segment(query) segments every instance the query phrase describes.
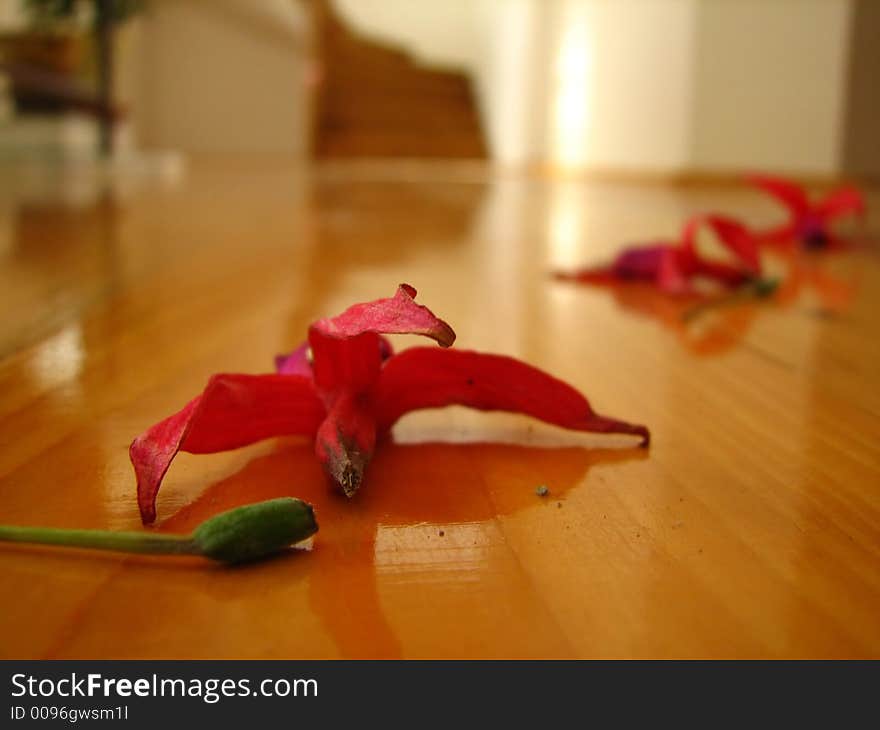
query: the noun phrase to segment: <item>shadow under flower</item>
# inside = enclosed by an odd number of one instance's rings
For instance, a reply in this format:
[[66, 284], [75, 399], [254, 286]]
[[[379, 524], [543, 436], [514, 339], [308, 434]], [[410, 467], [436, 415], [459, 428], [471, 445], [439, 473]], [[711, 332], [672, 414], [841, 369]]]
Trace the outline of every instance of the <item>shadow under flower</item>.
[[[320, 528], [308, 559], [281, 559], [262, 566], [263, 570], [277, 571], [278, 581], [307, 580], [309, 605], [344, 658], [394, 658], [404, 655], [399, 636], [383, 609], [379, 588], [380, 548], [377, 543], [382, 533], [417, 525], [416, 539], [432, 536], [437, 546], [443, 527], [489, 522], [499, 517], [560, 501], [570, 489], [582, 483], [591, 466], [648, 458], [642, 449], [589, 449], [578, 447], [547, 448], [513, 444], [481, 443], [452, 444], [436, 443], [399, 444], [389, 441], [378, 450], [371, 465], [369, 481], [351, 501], [331, 490], [309, 443], [284, 441], [274, 453], [253, 460], [241, 471], [209, 487], [197, 500], [162, 523], [162, 530], [186, 531], [212, 514], [246, 503], [286, 495], [299, 497], [314, 504]], [[535, 494], [537, 485], [548, 484], [551, 496], [543, 498]]]
[[689, 351], [699, 356], [709, 356], [721, 354], [737, 346], [742, 340], [765, 306], [765, 302], [755, 297], [734, 302], [728, 300], [724, 294], [714, 295], [695, 293], [677, 296], [671, 296], [651, 285], [635, 282], [608, 282], [592, 286], [598, 286], [609, 292], [618, 306], [628, 312], [652, 319], [674, 334], [677, 340]]
[[783, 269], [776, 289], [761, 296], [743, 290], [714, 294], [695, 293], [672, 296], [647, 283], [610, 281], [590, 284], [609, 292], [617, 305], [626, 311], [655, 320], [672, 333], [687, 350], [699, 356], [711, 356], [725, 353], [741, 343], [761, 314], [771, 309], [786, 309], [798, 307], [807, 299], [815, 299], [818, 305], [814, 312], [824, 316], [840, 315], [850, 307], [858, 290], [857, 275], [845, 278], [829, 270], [825, 254], [795, 250], [787, 253], [774, 253], [772, 257]]
[[837, 315], [847, 310], [851, 305], [858, 290], [858, 281], [856, 273], [846, 279], [828, 270], [826, 257], [824, 253], [794, 250], [786, 253], [778, 253], [774, 256], [786, 266], [786, 274], [774, 297], [779, 306], [785, 308], [798, 306], [805, 297], [813, 297], [819, 305], [818, 312], [823, 315]]

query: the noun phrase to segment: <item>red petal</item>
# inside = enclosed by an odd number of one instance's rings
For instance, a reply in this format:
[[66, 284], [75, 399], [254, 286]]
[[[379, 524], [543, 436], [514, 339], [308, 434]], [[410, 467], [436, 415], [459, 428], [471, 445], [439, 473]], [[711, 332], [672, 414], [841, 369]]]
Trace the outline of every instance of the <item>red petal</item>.
[[642, 445], [647, 446], [651, 437], [646, 427], [627, 423], [596, 414], [584, 396], [567, 384], [531, 366], [510, 357], [453, 349], [411, 348], [391, 358], [383, 367], [375, 397], [379, 427], [389, 428], [405, 413], [418, 409], [460, 405], [482, 410], [499, 410], [526, 414], [546, 422], [569, 429], [589, 432], [634, 434], [642, 437]]
[[179, 412], [153, 426], [131, 443], [130, 457], [137, 476], [138, 501], [143, 523], [149, 523], [155, 520], [155, 500], [165, 473], [179, 450], [194, 453], [209, 453], [237, 448], [272, 436], [298, 434], [314, 434], [324, 416], [324, 407], [316, 395], [310, 379], [295, 376], [222, 374], [213, 376], [201, 396], [192, 400]]
[[595, 268], [588, 268], [572, 271], [557, 271], [553, 273], [554, 278], [561, 281], [570, 281], [582, 283], [601, 284], [614, 284], [620, 280], [609, 267], [597, 267]]
[[762, 175], [750, 175], [745, 178], [748, 182], [771, 195], [784, 204], [794, 216], [799, 217], [809, 212], [810, 208], [809, 200], [803, 187], [792, 181], [780, 178]]
[[781, 226], [756, 233], [755, 236], [759, 244], [765, 244], [773, 246], [780, 249], [790, 249], [795, 247], [797, 243], [798, 225], [792, 221]]
[[374, 416], [362, 394], [344, 393], [337, 397], [317, 432], [315, 446], [316, 454], [330, 480], [346, 497], [352, 497], [361, 485], [364, 471], [372, 456], [376, 438], [376, 426]]
[[[277, 373], [287, 375], [303, 375], [311, 378], [313, 374], [309, 342], [305, 342], [288, 354], [280, 354], [275, 356], [275, 367]], [[379, 351], [381, 361], [387, 360], [394, 352], [393, 346], [387, 338], [379, 336]]]
[[833, 191], [816, 205], [816, 213], [825, 220], [849, 214], [864, 215], [866, 211], [866, 205], [862, 192], [857, 188], [850, 186], [846, 186]]
[[325, 337], [339, 339], [349, 339], [368, 332], [380, 334], [414, 334], [423, 335], [436, 340], [441, 346], [448, 347], [455, 341], [455, 333], [449, 325], [438, 318], [426, 307], [415, 303], [416, 289], [406, 284], [401, 284], [394, 297], [354, 305], [338, 316], [319, 320], [311, 326], [310, 333], [317, 333]]
[[418, 334], [433, 338], [442, 346], [447, 347], [454, 342], [455, 334], [449, 325], [435, 316], [425, 307], [415, 303], [416, 289], [402, 283], [394, 297], [354, 305], [336, 317], [317, 321], [309, 329], [309, 342], [312, 348], [314, 378], [319, 389], [326, 397], [341, 388], [348, 391], [364, 391], [372, 387], [378, 376], [380, 365], [388, 353], [379, 334]]
[[726, 216], [714, 214], [695, 216], [687, 222], [682, 234], [682, 245], [696, 254], [696, 236], [700, 227], [705, 224], [712, 230], [722, 244], [753, 274], [760, 274], [761, 268], [761, 263], [758, 245], [755, 237], [750, 230], [737, 220]]
[[669, 247], [665, 254], [660, 260], [655, 282], [659, 289], [669, 294], [679, 295], [688, 294], [692, 291], [687, 277], [696, 270], [697, 259], [688, 252]]

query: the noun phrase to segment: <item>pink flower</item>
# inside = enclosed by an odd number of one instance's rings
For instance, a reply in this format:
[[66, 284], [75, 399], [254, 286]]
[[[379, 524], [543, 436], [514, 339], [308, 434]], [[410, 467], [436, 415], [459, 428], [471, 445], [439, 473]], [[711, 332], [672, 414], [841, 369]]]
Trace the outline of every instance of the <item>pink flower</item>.
[[582, 394], [567, 384], [514, 358], [465, 350], [418, 347], [395, 354], [383, 334], [416, 334], [432, 338], [443, 348], [450, 348], [456, 336], [451, 328], [425, 307], [415, 303], [416, 290], [403, 283], [394, 297], [352, 306], [337, 317], [318, 320], [309, 327], [308, 340], [290, 354], [276, 359], [277, 373], [260, 375], [222, 374], [213, 376], [201, 395], [189, 402], [182, 410], [153, 426], [131, 443], [130, 454], [137, 478], [138, 505], [145, 524], [156, 520], [155, 500], [163, 478], [177, 452], [210, 453], [237, 448], [270, 437], [295, 434], [314, 436], [316, 455], [331, 482], [349, 498], [358, 491], [379, 437], [388, 431], [399, 418], [413, 410], [458, 404], [481, 410], [498, 410], [522, 413], [568, 429], [592, 432], [634, 434], [647, 446], [650, 436], [647, 428], [596, 414]]
[[[736, 286], [760, 275], [761, 265], [756, 242], [750, 231], [737, 221], [726, 216], [710, 214], [695, 216], [687, 221], [677, 242], [664, 242], [630, 247], [624, 250], [608, 265], [557, 274], [557, 278], [592, 283], [638, 281], [650, 283], [662, 291], [671, 294], [693, 294], [693, 282], [697, 279], [709, 279], [725, 287]], [[701, 226], [707, 226], [733, 256], [733, 263], [710, 260], [698, 252], [696, 241]]]
[[746, 178], [752, 185], [766, 192], [782, 203], [788, 209], [789, 219], [784, 225], [758, 233], [757, 238], [759, 242], [786, 248], [801, 246], [808, 249], [828, 249], [845, 247], [847, 242], [832, 232], [831, 224], [836, 219], [852, 215], [864, 216], [866, 209], [864, 198], [860, 190], [852, 186], [839, 187], [812, 204], [804, 188], [790, 180], [762, 175], [753, 175]]

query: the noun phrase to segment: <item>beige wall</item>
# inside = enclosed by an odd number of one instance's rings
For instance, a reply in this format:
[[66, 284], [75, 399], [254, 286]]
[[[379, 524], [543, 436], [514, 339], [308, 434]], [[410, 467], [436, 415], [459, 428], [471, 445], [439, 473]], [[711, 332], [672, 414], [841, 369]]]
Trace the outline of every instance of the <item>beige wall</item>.
[[545, 161], [567, 166], [599, 166], [664, 168], [681, 166], [686, 161], [690, 102], [694, 0], [447, 0], [439, 4], [404, 0], [332, 0], [339, 14], [360, 33], [402, 46], [423, 62], [458, 66], [469, 71], [473, 77], [494, 158], [505, 165]]
[[137, 21], [136, 40], [130, 41], [137, 70], [127, 70], [128, 90], [135, 112], [135, 127], [139, 143], [147, 147], [172, 148], [194, 153], [266, 153], [302, 156], [306, 145], [307, 97], [303, 88], [304, 32], [295, 2], [268, 0], [152, 0], [147, 14]]
[[345, 18], [361, 31], [404, 46], [427, 61], [458, 64], [472, 72], [495, 159], [505, 163], [548, 162], [578, 167], [666, 172], [736, 170], [755, 167], [812, 174], [833, 174], [841, 169], [844, 143], [846, 79], [853, 4], [858, 0], [447, 0], [443, 3], [424, 3], [407, 0], [333, 0]]
[[[548, 163], [573, 167], [665, 172], [764, 169], [823, 175], [871, 163], [878, 96], [871, 64], [877, 44], [869, 39], [878, 21], [870, 0], [446, 0], [440, 4], [408, 0], [333, 0], [338, 11], [357, 31], [403, 47], [426, 64], [461, 67], [471, 72], [494, 158], [503, 164]], [[307, 96], [301, 83], [304, 62], [302, 6], [294, 0], [153, 0], [151, 13], [141, 21], [138, 72], [127, 72], [139, 137], [146, 145], [194, 151], [268, 152], [301, 155], [306, 145]], [[849, 69], [853, 37], [862, 37], [861, 73]], [[856, 3], [875, 24], [852, 34]]]
[[[384, 41], [390, 40], [407, 48], [417, 59], [433, 65], [471, 66], [481, 54], [483, 31], [480, 15], [485, 0], [445, 0], [441, 2], [427, 2], [420, 0], [331, 0], [335, 11], [362, 35]], [[515, 4], [521, 0], [499, 0], [504, 3]]]
[[[601, 168], [662, 170], [682, 168], [688, 161], [691, 124], [690, 116], [693, 72], [695, 0], [556, 0], [551, 6], [555, 18], [549, 47], [547, 156], [557, 164]], [[582, 130], [578, 133], [576, 122], [579, 114], [583, 116]]]
[[705, 0], [698, 5], [695, 101], [693, 116], [693, 149], [692, 166], [700, 170], [762, 168], [804, 173], [832, 174], [841, 168], [848, 45], [852, 3], [846, 0]]
[[471, 68], [484, 128], [491, 153], [495, 161], [503, 165], [519, 165], [542, 157], [544, 150], [545, 119], [542, 111], [545, 105], [546, 71], [545, 67], [548, 19], [533, 0], [483, 0], [476, 18], [476, 24], [481, 30], [479, 52], [473, 54], [474, 64]]

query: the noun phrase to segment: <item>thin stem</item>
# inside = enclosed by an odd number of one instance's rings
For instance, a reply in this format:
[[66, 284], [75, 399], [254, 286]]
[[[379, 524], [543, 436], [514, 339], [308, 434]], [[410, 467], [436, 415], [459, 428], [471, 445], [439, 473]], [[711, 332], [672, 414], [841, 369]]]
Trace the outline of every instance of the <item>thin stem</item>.
[[133, 532], [117, 532], [101, 530], [13, 526], [0, 526], [0, 541], [56, 545], [133, 553], [162, 554], [200, 554], [190, 536], [182, 536]]
[[283, 497], [242, 506], [214, 516], [203, 522], [188, 536], [160, 534], [145, 532], [117, 532], [101, 530], [52, 528], [31, 526], [0, 526], [0, 541], [63, 546], [148, 554], [197, 555], [226, 564], [249, 562], [272, 555], [314, 534], [318, 529], [312, 506], [298, 499]]

